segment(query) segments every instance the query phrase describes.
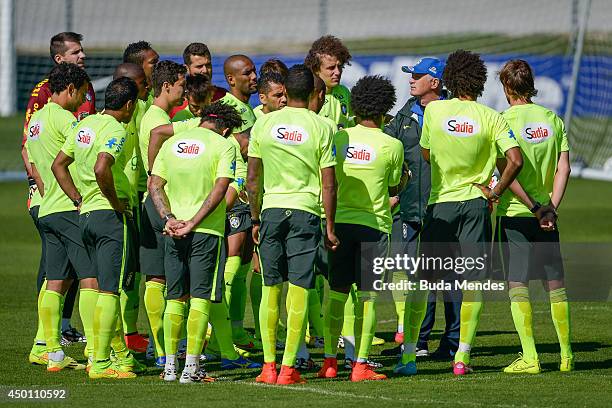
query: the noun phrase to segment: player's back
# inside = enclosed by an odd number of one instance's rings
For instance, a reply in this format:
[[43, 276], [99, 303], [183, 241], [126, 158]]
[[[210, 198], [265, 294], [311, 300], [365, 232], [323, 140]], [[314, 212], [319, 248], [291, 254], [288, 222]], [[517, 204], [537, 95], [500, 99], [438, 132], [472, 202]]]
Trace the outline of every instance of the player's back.
[[[173, 213], [180, 219], [189, 219], [200, 209], [203, 203], [212, 190], [217, 179], [221, 177], [234, 178], [235, 164], [235, 150], [233, 145], [225, 138], [211, 130], [199, 127], [182, 132], [168, 139], [161, 148], [154, 165], [153, 174], [159, 176], [167, 181], [165, 188]], [[194, 231], [211, 233], [222, 235], [224, 229], [225, 215], [225, 199], [219, 204]]]
[[333, 130], [330, 124], [322, 119], [315, 113], [305, 108], [286, 107], [280, 110], [265, 115], [257, 121], [251, 132], [252, 139], [249, 148], [249, 156], [260, 157], [263, 163], [264, 193], [264, 201], [263, 208], [295, 208], [319, 214], [320, 170], [324, 161], [331, 161], [324, 153], [333, 147]]
[[488, 184], [495, 166], [500, 139], [515, 139], [503, 117], [492, 109], [476, 102], [455, 98], [450, 100], [440, 100], [429, 103], [425, 112], [421, 142], [421, 146], [430, 150], [430, 159], [432, 178], [432, 186], [429, 203], [452, 201], [463, 201], [481, 197], [482, 193], [472, 183]]
[[[34, 163], [44, 185], [44, 194], [39, 212], [39, 217], [55, 212], [75, 210], [71, 200], [63, 193], [52, 172], [51, 166], [76, 121], [72, 113], [64, 109], [56, 103], [49, 102], [41, 109], [33, 114], [29, 122], [26, 146], [29, 155], [30, 161]], [[69, 169], [75, 179], [74, 167], [70, 165]]]
[[[502, 114], [515, 134], [523, 156], [523, 166], [517, 178], [518, 181], [527, 193], [539, 202], [545, 203], [551, 200], [549, 196], [552, 192], [553, 184], [560, 152], [569, 151], [569, 147], [563, 121], [553, 112], [542, 106], [531, 103], [512, 106]], [[533, 216], [523, 203], [508, 190], [500, 200], [499, 209], [501, 213], [518, 214]]]
[[126, 139], [126, 129], [113, 117], [103, 113], [88, 116], [78, 123], [74, 130], [67, 140], [75, 162], [76, 171], [79, 177], [83, 198], [82, 212], [100, 209], [110, 208], [110, 204], [100, 191], [94, 170], [99, 154], [103, 152], [113, 156], [115, 161], [111, 168], [117, 197], [121, 199], [129, 199], [131, 195], [130, 183], [124, 171], [127, 158], [123, 157], [123, 149]]
[[358, 224], [366, 226], [389, 233], [391, 229], [391, 217], [388, 188], [397, 185], [400, 181], [403, 159], [403, 146], [399, 140], [385, 134], [381, 129], [364, 127], [360, 125], [340, 131], [334, 136], [336, 149], [338, 153], [336, 171], [336, 176], [338, 184], [336, 222]]

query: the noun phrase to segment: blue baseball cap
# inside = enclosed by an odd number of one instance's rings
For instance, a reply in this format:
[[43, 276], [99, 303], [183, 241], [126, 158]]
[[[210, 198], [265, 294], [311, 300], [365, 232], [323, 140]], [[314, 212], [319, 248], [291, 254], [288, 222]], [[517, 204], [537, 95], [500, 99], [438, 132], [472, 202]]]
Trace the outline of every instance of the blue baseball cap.
[[442, 79], [445, 64], [437, 58], [429, 57], [420, 59], [414, 66], [402, 66], [402, 71], [407, 73], [416, 74], [428, 74], [438, 79]]

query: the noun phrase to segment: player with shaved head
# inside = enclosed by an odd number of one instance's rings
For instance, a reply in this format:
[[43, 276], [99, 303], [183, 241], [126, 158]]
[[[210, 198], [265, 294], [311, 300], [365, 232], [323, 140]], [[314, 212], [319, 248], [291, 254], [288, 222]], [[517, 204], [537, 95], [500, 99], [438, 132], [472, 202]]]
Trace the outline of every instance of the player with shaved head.
[[[239, 348], [254, 348], [253, 337], [243, 329], [243, 322], [247, 293], [246, 278], [250, 268], [253, 251], [253, 243], [248, 232], [251, 228], [250, 219], [250, 211], [246, 197], [243, 193], [228, 211], [230, 230], [228, 238], [228, 256], [225, 270], [226, 298], [229, 308], [234, 342]], [[232, 55], [224, 61], [224, 74], [230, 91], [220, 100], [235, 108], [241, 116], [243, 122], [241, 127], [234, 128], [232, 137], [228, 138], [240, 151], [245, 159], [249, 142], [250, 129], [254, 125], [256, 118], [251, 107], [248, 102], [251, 95], [257, 92], [257, 77], [255, 65], [251, 59], [244, 55]]]

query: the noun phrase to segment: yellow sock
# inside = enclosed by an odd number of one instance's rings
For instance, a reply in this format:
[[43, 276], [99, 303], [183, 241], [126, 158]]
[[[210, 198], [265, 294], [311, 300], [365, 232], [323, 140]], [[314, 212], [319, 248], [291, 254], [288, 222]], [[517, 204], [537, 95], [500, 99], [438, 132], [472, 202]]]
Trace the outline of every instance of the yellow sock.
[[296, 357], [298, 349], [304, 338], [307, 314], [308, 312], [308, 290], [304, 288], [289, 283], [287, 298], [287, 337], [283, 357], [282, 364], [291, 367], [295, 364]]
[[226, 259], [225, 269], [224, 271], [225, 289], [224, 294], [227, 304], [231, 306], [232, 293], [232, 287], [237, 273], [240, 268], [241, 264], [241, 258], [238, 256], [231, 256]]
[[404, 350], [402, 354], [402, 364], [405, 364], [416, 361], [416, 347], [422, 323], [425, 316], [429, 291], [425, 290], [414, 290], [407, 293], [405, 301], [404, 328]]
[[329, 292], [324, 315], [324, 341], [325, 357], [337, 357], [338, 341], [342, 328], [344, 317], [344, 309], [347, 302], [348, 294], [343, 293], [330, 290]]
[[[113, 351], [116, 357], [122, 359], [126, 358], [130, 355], [130, 351], [127, 347], [124, 334], [122, 320], [118, 314], [116, 321], [115, 331], [110, 344]], [[119, 304], [119, 315], [120, 313], [121, 307]]]
[[573, 358], [573, 353], [571, 347], [571, 326], [569, 304], [565, 288], [558, 288], [560, 289], [553, 290], [549, 293], [551, 308], [551, 315], [557, 334], [561, 351], [561, 356], [564, 358]]
[[482, 291], [478, 290], [465, 290], [463, 293], [463, 298], [460, 315], [460, 336], [458, 350], [455, 356], [455, 362], [462, 362], [469, 365], [471, 348], [475, 337], [483, 304], [482, 299]]
[[356, 362], [366, 362], [368, 359], [376, 327], [376, 294], [371, 292], [359, 292], [358, 293], [358, 300], [363, 306], [360, 308], [362, 325], [360, 343], [355, 342], [358, 349], [355, 354], [357, 358]]
[[187, 326], [187, 355], [195, 356], [195, 355], [199, 356], [202, 352], [204, 338], [208, 325], [209, 320], [211, 303], [210, 300], [195, 298], [191, 298]]
[[94, 335], [93, 324], [98, 295], [98, 291], [95, 289], [80, 289], [79, 300], [79, 310], [85, 336], [87, 340], [86, 351], [87, 355], [92, 357], [94, 349]]
[[119, 296], [114, 294], [106, 293], [99, 293], [94, 316], [93, 328], [94, 334], [94, 361], [101, 361], [110, 359], [110, 349], [111, 341], [115, 335], [117, 324], [117, 320], [119, 316]]
[[234, 347], [232, 340], [232, 328], [227, 305], [224, 298], [221, 303], [212, 303], [211, 306], [210, 323], [212, 324], [213, 330], [210, 342], [217, 346], [222, 358], [233, 360], [240, 358]]
[[178, 347], [178, 343], [180, 340], [183, 329], [185, 318], [187, 314], [187, 306], [185, 301], [177, 300], [168, 300], [166, 303], [166, 307], [164, 313], [164, 339], [165, 355], [173, 355], [177, 353]]
[[151, 336], [154, 343], [156, 357], [165, 356], [163, 333], [163, 319], [165, 307], [165, 299], [164, 295], [165, 289], [165, 284], [153, 281], [148, 281], [145, 283], [144, 302], [151, 332]]
[[533, 333], [532, 314], [532, 310], [529, 295], [529, 289], [526, 287], [517, 287], [509, 289], [509, 294], [511, 302], [511, 311], [514, 323], [520, 339], [523, 352], [523, 358], [527, 361], [534, 361], [538, 359]]
[[62, 311], [61, 309], [63, 296], [59, 293], [48, 289], [46, 289], [41, 303], [40, 314], [40, 318], [43, 324], [44, 335], [48, 352], [53, 352], [62, 350], [60, 343], [60, 326]]
[[47, 284], [47, 280], [44, 280], [40, 291], [38, 295], [37, 304], [37, 311], [38, 317], [37, 330], [34, 341], [36, 343], [45, 343], [45, 338], [42, 320], [40, 317], [41, 306], [43, 297], [46, 289]]
[[134, 285], [133, 289], [126, 291], [122, 289], [120, 292], [121, 319], [125, 334], [138, 333], [137, 324], [139, 311], [140, 289], [141, 274], [136, 271], [134, 278]]
[[282, 284], [271, 286], [262, 286], [262, 296], [259, 320], [260, 318], [260, 323], [261, 337], [264, 355], [264, 362], [267, 363], [276, 361], [276, 328], [279, 316], [279, 306], [282, 289]]

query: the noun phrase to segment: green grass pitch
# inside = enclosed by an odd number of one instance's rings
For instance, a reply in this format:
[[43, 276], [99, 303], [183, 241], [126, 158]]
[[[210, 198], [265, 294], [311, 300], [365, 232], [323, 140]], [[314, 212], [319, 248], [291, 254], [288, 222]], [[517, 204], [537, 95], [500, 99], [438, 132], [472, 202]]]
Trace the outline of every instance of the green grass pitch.
[[[257, 385], [254, 380], [258, 370], [219, 371], [218, 363], [209, 363], [206, 368], [214, 375], [222, 377], [217, 383], [186, 385], [165, 383], [158, 378], [159, 370], [151, 367], [146, 374], [132, 380], [119, 381], [89, 380], [83, 372], [47, 373], [43, 367], [28, 365], [27, 357], [35, 330], [35, 275], [40, 252], [38, 236], [25, 209], [25, 183], [0, 184], [0, 217], [3, 227], [0, 236], [0, 275], [2, 279], [2, 295], [0, 299], [0, 321], [2, 368], [0, 404], [10, 404], [41, 406], [39, 402], [10, 402], [6, 395], [11, 388], [67, 388], [67, 399], [63, 402], [76, 406], [198, 406], [218, 407], [231, 406], [294, 406], [311, 407], [352, 405], [356, 406], [485, 407], [538, 406], [544, 407], [574, 406], [602, 407], [610, 406], [612, 391], [612, 305], [608, 303], [585, 302], [572, 304], [573, 341], [576, 361], [576, 372], [558, 373], [558, 346], [547, 303], [534, 303], [534, 326], [543, 373], [535, 376], [512, 376], [501, 373], [501, 369], [514, 360], [519, 350], [518, 337], [514, 331], [508, 302], [492, 302], [485, 304], [473, 354], [474, 375], [454, 379], [448, 362], [421, 361], [418, 365], [419, 374], [411, 378], [392, 378], [388, 381], [354, 384], [347, 381], [348, 371], [340, 371], [338, 379], [332, 381], [315, 379], [315, 373], [306, 373], [307, 385], [285, 387]], [[561, 213], [562, 239], [567, 242], [612, 242], [612, 189], [608, 183], [572, 179]], [[383, 302], [379, 309], [378, 335], [391, 341], [395, 328], [394, 310], [391, 303]], [[380, 371], [391, 376], [395, 358], [379, 357], [380, 350], [393, 346], [389, 343], [373, 349], [373, 358], [386, 366]], [[430, 348], [435, 350], [443, 325], [443, 316], [439, 313]], [[74, 345], [65, 348], [68, 355], [82, 359], [82, 346]], [[246, 327], [252, 327], [250, 309], [247, 305]], [[322, 361], [322, 350], [314, 350], [313, 358]], [[145, 331], [143, 314], [141, 309], [141, 331]], [[263, 355], [255, 354], [254, 358], [261, 361]]]

